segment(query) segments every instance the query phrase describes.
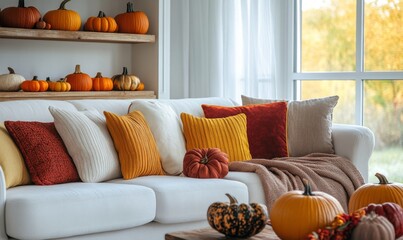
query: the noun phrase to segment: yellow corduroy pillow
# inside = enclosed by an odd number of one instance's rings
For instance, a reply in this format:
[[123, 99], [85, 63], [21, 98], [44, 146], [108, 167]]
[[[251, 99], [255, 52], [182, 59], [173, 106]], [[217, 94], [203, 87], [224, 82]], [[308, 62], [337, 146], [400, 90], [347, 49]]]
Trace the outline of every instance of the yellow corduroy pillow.
[[2, 121], [0, 124], [0, 166], [1, 166], [5, 176], [6, 188], [14, 187], [16, 186], [30, 184], [31, 182], [29, 174], [23, 158], [17, 146], [9, 135], [9, 134]]
[[106, 119], [106, 124], [114, 143], [115, 149], [117, 150], [123, 179], [132, 179], [140, 176], [153, 175], [164, 175], [156, 143], [151, 131], [142, 113], [138, 111], [134, 111], [126, 115], [121, 116], [108, 112], [104, 112]]
[[182, 113], [181, 116], [186, 143], [186, 147], [187, 151], [196, 148], [218, 148], [229, 155], [229, 161], [238, 161], [249, 160], [252, 158], [250, 153], [247, 135], [246, 119], [246, 115], [242, 113], [234, 116], [221, 118], [209, 118], [211, 119], [196, 117], [186, 113]]

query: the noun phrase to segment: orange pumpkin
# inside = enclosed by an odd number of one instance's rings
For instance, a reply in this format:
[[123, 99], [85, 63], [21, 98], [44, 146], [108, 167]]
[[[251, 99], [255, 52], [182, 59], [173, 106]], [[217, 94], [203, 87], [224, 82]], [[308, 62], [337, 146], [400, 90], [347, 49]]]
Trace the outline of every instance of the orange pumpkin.
[[93, 81], [93, 85], [92, 90], [97, 91], [111, 91], [113, 88], [113, 82], [111, 78], [103, 77], [101, 73], [99, 71], [96, 76], [92, 79]]
[[375, 184], [369, 183], [362, 186], [357, 189], [352, 195], [349, 201], [349, 212], [352, 212], [363, 207], [365, 207], [371, 203], [380, 204], [387, 202], [393, 202], [398, 204], [403, 208], [403, 184], [399, 183], [390, 183], [385, 176], [379, 173], [376, 173], [375, 176], [379, 179], [379, 183]]
[[115, 32], [118, 30], [118, 26], [114, 18], [106, 16], [104, 12], [100, 11], [97, 17], [89, 17], [86, 22], [84, 26], [84, 30], [88, 31], [103, 32]]
[[66, 82], [70, 83], [71, 87], [71, 91], [90, 91], [92, 88], [92, 79], [88, 74], [84, 73], [82, 73], [80, 69], [80, 65], [76, 65], [75, 70], [75, 72], [66, 76]]
[[25, 3], [24, 0], [19, 0], [18, 7], [10, 7], [3, 9], [0, 13], [0, 25], [5, 27], [26, 28], [30, 29], [34, 28], [35, 24], [39, 21], [40, 17], [40, 13], [37, 8], [33, 7], [34, 6], [25, 7]]
[[228, 155], [217, 148], [205, 148], [201, 149], [194, 149], [190, 150], [185, 154], [183, 162], [183, 172], [185, 176], [196, 178], [223, 178], [227, 175], [229, 170], [228, 165]]
[[145, 86], [143, 82], [140, 82], [137, 87], [136, 90], [137, 91], [143, 91], [145, 88]]
[[127, 11], [124, 13], [118, 14], [115, 18], [116, 21], [119, 27], [118, 31], [121, 33], [126, 33], [143, 34], [147, 33], [147, 32], [149, 28], [149, 21], [147, 16], [144, 12], [140, 11], [134, 11], [133, 8], [133, 3], [129, 2], [127, 4]]
[[66, 82], [66, 78], [65, 78], [55, 82], [49, 82], [49, 87], [50, 91], [61, 92], [65, 92], [70, 91], [71, 87], [70, 83]]
[[59, 9], [55, 10], [48, 11], [43, 17], [43, 20], [51, 25], [53, 30], [61, 30], [76, 31], [80, 29], [81, 27], [81, 17], [76, 11], [65, 9], [65, 4], [71, 0], [64, 0], [60, 5]]
[[22, 90], [26, 92], [42, 92], [47, 91], [48, 87], [49, 86], [47, 81], [43, 80], [38, 80], [37, 76], [34, 76], [32, 80], [28, 80], [24, 81], [21, 85]]
[[35, 28], [40, 29], [44, 29], [48, 30], [51, 29], [51, 25], [48, 23], [47, 23], [41, 19], [35, 24]]
[[304, 191], [291, 191], [284, 194], [277, 199], [272, 206], [270, 213], [271, 224], [275, 233], [282, 239], [304, 239], [310, 233], [320, 228], [322, 228], [330, 224], [336, 215], [344, 212], [342, 207], [338, 201], [332, 196], [326, 193], [318, 191], [312, 192], [311, 187], [307, 180], [303, 179]]

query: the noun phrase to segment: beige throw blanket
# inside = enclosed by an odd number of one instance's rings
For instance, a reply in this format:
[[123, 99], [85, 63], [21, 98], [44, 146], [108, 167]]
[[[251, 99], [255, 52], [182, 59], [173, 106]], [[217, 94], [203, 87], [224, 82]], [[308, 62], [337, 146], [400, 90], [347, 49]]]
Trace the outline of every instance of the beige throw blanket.
[[364, 183], [362, 176], [353, 164], [347, 159], [336, 155], [315, 153], [302, 157], [293, 157], [269, 159], [257, 159], [241, 162], [231, 162], [229, 166], [230, 171], [253, 172], [258, 174], [262, 183], [265, 195], [266, 204], [269, 210], [276, 199], [286, 192], [293, 190], [303, 190], [302, 178], [306, 178], [311, 184], [313, 191], [320, 191], [325, 192], [333, 196], [339, 201], [346, 212], [348, 209], [348, 201], [353, 192]]

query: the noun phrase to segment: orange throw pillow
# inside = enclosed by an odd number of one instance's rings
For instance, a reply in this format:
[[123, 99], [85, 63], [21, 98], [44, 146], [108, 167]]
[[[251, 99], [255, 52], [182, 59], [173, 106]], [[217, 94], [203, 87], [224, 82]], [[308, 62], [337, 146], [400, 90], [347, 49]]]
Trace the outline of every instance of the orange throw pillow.
[[231, 116], [243, 113], [247, 116], [247, 131], [250, 151], [253, 158], [260, 158], [269, 159], [279, 157], [288, 157], [287, 140], [287, 102], [277, 102], [275, 103], [250, 105], [246, 106], [228, 107], [208, 105], [202, 105], [204, 113], [207, 118], [219, 118]]
[[121, 116], [108, 112], [104, 112], [106, 119], [106, 123], [114, 143], [114, 145], [118, 153], [122, 175], [124, 179], [132, 179], [140, 176], [153, 175], [164, 175], [156, 143], [151, 131], [142, 113], [138, 111], [134, 111], [126, 115]]

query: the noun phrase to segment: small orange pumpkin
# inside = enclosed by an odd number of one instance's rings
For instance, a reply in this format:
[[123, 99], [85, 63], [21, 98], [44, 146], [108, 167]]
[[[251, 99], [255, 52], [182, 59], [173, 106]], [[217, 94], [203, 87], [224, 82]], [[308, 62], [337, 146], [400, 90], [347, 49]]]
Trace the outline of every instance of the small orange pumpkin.
[[51, 25], [48, 23], [47, 23], [41, 19], [35, 24], [35, 28], [40, 29], [44, 29], [48, 30], [51, 29]]
[[149, 28], [149, 21], [147, 16], [144, 12], [140, 11], [134, 11], [133, 8], [133, 3], [129, 2], [127, 4], [127, 11], [124, 13], [118, 14], [118, 15], [114, 17], [119, 27], [118, 31], [121, 33], [126, 33], [143, 34], [147, 33], [147, 32]]
[[79, 14], [75, 11], [66, 9], [65, 4], [71, 0], [63, 0], [63, 1], [60, 5], [59, 9], [55, 10], [48, 11], [43, 17], [43, 20], [51, 25], [53, 30], [59, 30], [76, 31], [80, 29], [81, 27], [81, 18]]
[[49, 81], [49, 87], [50, 91], [61, 92], [65, 92], [70, 91], [71, 87], [70, 83], [66, 82], [66, 78], [65, 78], [58, 81], [54, 82]]
[[38, 76], [34, 76], [32, 80], [28, 80], [24, 81], [21, 85], [22, 90], [26, 92], [42, 92], [47, 91], [48, 87], [49, 86], [47, 81], [43, 80], [38, 80]]
[[387, 202], [393, 202], [398, 204], [403, 208], [403, 184], [399, 183], [390, 183], [385, 176], [379, 173], [376, 173], [375, 176], [379, 179], [379, 183], [375, 184], [370, 183], [363, 185], [356, 190], [352, 195], [349, 201], [349, 211], [350, 213], [360, 208], [365, 207], [371, 203], [380, 204]]
[[118, 26], [114, 18], [107, 16], [106, 17], [104, 11], [99, 11], [99, 13], [97, 17], [89, 17], [86, 22], [84, 26], [84, 30], [88, 31], [101, 32], [115, 32], [118, 30]]
[[66, 82], [70, 83], [71, 87], [71, 91], [90, 91], [92, 88], [92, 79], [88, 74], [84, 73], [81, 72], [80, 65], [76, 65], [75, 70], [75, 72], [66, 76]]
[[93, 81], [93, 85], [92, 90], [95, 91], [111, 91], [113, 88], [113, 82], [111, 78], [103, 77], [101, 73], [102, 72], [98, 72], [96, 76], [92, 79]]
[[304, 191], [289, 191], [278, 198], [271, 207], [270, 216], [272, 226], [275, 233], [282, 239], [304, 239], [310, 233], [316, 230], [324, 227], [330, 224], [336, 215], [344, 212], [342, 207], [338, 201], [332, 196], [326, 193], [318, 191], [312, 192], [311, 187], [307, 180], [303, 178]]
[[137, 87], [136, 90], [137, 91], [143, 91], [145, 88], [145, 86], [143, 82], [140, 82]]
[[217, 148], [204, 148], [200, 149], [194, 149], [190, 150], [185, 154], [183, 162], [183, 172], [185, 176], [196, 178], [223, 178], [227, 175], [229, 170], [228, 163], [228, 155]]
[[39, 21], [40, 17], [40, 13], [37, 8], [33, 7], [34, 6], [25, 7], [25, 1], [23, 0], [19, 0], [18, 5], [18, 7], [10, 7], [3, 9], [0, 13], [0, 25], [6, 27], [25, 28], [30, 29], [34, 28], [35, 24]]

